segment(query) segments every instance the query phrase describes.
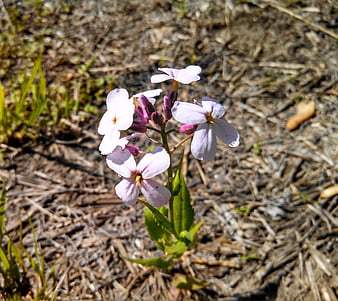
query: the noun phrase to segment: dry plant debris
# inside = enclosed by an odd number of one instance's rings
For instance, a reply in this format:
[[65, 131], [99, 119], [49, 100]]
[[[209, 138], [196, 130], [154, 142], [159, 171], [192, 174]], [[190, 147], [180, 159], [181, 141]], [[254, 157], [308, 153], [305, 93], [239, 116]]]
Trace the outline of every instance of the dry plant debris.
[[[0, 145], [5, 155], [0, 171], [0, 177], [7, 181], [7, 231], [18, 241], [20, 223], [22, 223], [25, 247], [33, 253], [33, 239], [28, 220], [32, 221], [41, 251], [45, 254], [47, 270], [56, 265], [55, 273], [58, 284], [58, 300], [172, 300], [235, 300], [337, 300], [337, 228], [337, 193], [319, 199], [324, 188], [337, 184], [337, 43], [324, 29], [337, 33], [336, 6], [333, 0], [289, 2], [285, 11], [285, 1], [274, 2], [264, 1], [260, 8], [259, 1], [244, 2], [212, 0], [185, 1], [185, 12], [175, 6], [173, 1], [64, 1], [70, 10], [65, 10], [60, 1], [48, 0], [43, 5], [50, 13], [40, 24], [18, 35], [38, 36], [48, 29], [43, 54], [47, 80], [56, 84], [64, 80], [75, 81], [76, 77], [71, 75], [78, 64], [97, 58], [87, 72], [94, 78], [113, 76], [116, 80], [116, 86], [128, 88], [132, 93], [154, 88], [146, 84], [159, 66], [168, 66], [180, 68], [192, 63], [200, 64], [205, 75], [194, 92], [201, 96], [209, 95], [221, 101], [228, 108], [227, 117], [240, 131], [242, 143], [238, 150], [230, 150], [219, 146], [217, 160], [211, 164], [196, 164], [186, 152], [185, 163], [191, 171], [186, 176], [196, 204], [197, 219], [206, 221], [201, 229], [199, 246], [186, 256], [171, 272], [148, 269], [127, 262], [122, 256], [147, 258], [156, 255], [154, 247], [141, 226], [143, 206], [127, 207], [111, 192], [118, 180], [106, 167], [98, 151], [100, 139], [96, 132], [99, 115], [84, 124], [77, 117], [68, 122], [67, 130], [73, 135], [61, 137], [47, 135], [35, 144], [16, 146]], [[316, 100], [316, 115], [300, 125], [296, 133], [285, 130], [285, 123], [292, 110], [294, 100], [305, 98]], [[171, 288], [173, 279], [180, 274], [194, 277], [211, 284], [203, 289], [178, 292]], [[16, 6], [24, 17], [37, 14], [31, 2], [3, 1], [7, 11]], [[23, 58], [12, 59], [8, 75], [15, 76], [22, 67]], [[93, 98], [91, 103], [103, 109], [104, 99]], [[180, 94], [189, 96], [188, 88]], [[29, 274], [32, 285], [36, 279]], [[21, 22], [29, 22], [30, 18], [23, 18]]]

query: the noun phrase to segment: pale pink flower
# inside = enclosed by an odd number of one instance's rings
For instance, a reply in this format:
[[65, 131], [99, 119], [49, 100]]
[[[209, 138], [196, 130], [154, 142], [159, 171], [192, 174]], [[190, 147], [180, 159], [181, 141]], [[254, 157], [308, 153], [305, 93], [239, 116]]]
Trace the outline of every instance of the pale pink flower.
[[144, 95], [150, 102], [153, 106], [155, 104], [156, 100], [154, 97], [159, 96], [162, 92], [164, 90], [160, 89], [152, 89], [154, 90], [149, 90], [135, 94], [133, 97], [134, 98], [140, 98], [141, 95]]
[[151, 78], [151, 82], [154, 83], [159, 83], [168, 80], [173, 80], [183, 84], [189, 84], [194, 81], [197, 81], [201, 78], [197, 75], [201, 72], [201, 67], [194, 65], [190, 65], [192, 66], [189, 66], [184, 69], [162, 68], [157, 69], [161, 71], [166, 74], [161, 74], [153, 75]]
[[107, 110], [102, 117], [100, 121], [98, 129], [98, 133], [104, 136], [99, 147], [101, 154], [106, 155], [113, 151], [119, 143], [120, 135], [120, 131], [128, 129], [132, 124], [133, 120], [134, 109], [135, 109], [132, 99], [129, 99], [128, 93], [126, 89], [113, 89], [108, 95], [106, 100]]
[[109, 168], [110, 168], [124, 178], [115, 188], [117, 196], [130, 205], [134, 205], [136, 202], [140, 192], [144, 195], [145, 199], [152, 205], [156, 207], [162, 207], [168, 202], [171, 196], [170, 192], [166, 187], [151, 179], [153, 177], [163, 172], [168, 169], [170, 162], [170, 157], [163, 147], [155, 147], [152, 153], [148, 153], [136, 164], [135, 159], [127, 149], [122, 149], [121, 147], [117, 147], [114, 151], [107, 156], [106, 161]]
[[236, 129], [224, 119], [225, 112], [225, 108], [215, 100], [207, 97], [202, 97], [202, 104], [198, 103], [196, 100], [194, 104], [183, 102], [175, 102], [172, 112], [174, 119], [180, 122], [192, 125], [193, 124], [197, 125], [191, 144], [191, 152], [194, 157], [200, 160], [210, 161], [214, 159], [216, 151], [216, 136], [223, 141], [223, 142], [231, 147], [238, 147], [240, 139]]

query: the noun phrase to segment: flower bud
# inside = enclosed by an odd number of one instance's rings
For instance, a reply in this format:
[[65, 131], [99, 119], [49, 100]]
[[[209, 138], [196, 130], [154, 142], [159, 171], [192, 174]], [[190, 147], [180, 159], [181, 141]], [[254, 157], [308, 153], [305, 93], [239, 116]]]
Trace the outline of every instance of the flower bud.
[[141, 133], [145, 133], [147, 130], [146, 126], [147, 122], [146, 120], [136, 120], [134, 119], [132, 124], [129, 129], [133, 131]]
[[151, 115], [151, 119], [154, 123], [158, 125], [162, 125], [164, 121], [164, 120], [163, 116], [159, 113], [157, 112], [153, 112]]
[[152, 103], [148, 100], [146, 96], [142, 95], [141, 95], [139, 99], [142, 109], [143, 107], [145, 117], [147, 120], [151, 119], [151, 115], [154, 111], [155, 113], [155, 108]]
[[196, 124], [183, 124], [180, 128], [180, 132], [184, 133], [188, 135], [193, 134], [197, 128], [199, 126]]
[[177, 98], [177, 92], [173, 91], [171, 91], [167, 94], [169, 95], [164, 96], [163, 103], [163, 109], [164, 115], [166, 120], [170, 120], [172, 117], [171, 108], [172, 110], [173, 105]]
[[135, 158], [139, 153], [139, 149], [140, 151], [139, 147], [127, 145], [125, 147]]

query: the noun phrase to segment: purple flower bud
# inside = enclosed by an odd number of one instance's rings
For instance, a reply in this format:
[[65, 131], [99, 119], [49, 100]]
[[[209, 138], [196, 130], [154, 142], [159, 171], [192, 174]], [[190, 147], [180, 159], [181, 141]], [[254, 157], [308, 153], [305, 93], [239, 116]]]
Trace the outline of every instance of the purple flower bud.
[[138, 105], [135, 109], [135, 112], [138, 118], [143, 121], [147, 122], [148, 121], [147, 118], [147, 114], [144, 108], [145, 107], [139, 106]]
[[127, 145], [125, 147], [135, 158], [139, 153], [139, 149], [140, 151], [139, 147]]
[[172, 110], [173, 105], [177, 98], [177, 92], [173, 91], [170, 91], [167, 96], [164, 96], [163, 105], [163, 109], [164, 115], [166, 120], [170, 120], [172, 117], [171, 108]]
[[158, 125], [162, 125], [164, 121], [164, 120], [163, 116], [159, 113], [157, 112], [153, 112], [151, 115], [151, 119], [154, 123]]
[[152, 103], [148, 100], [146, 96], [142, 95], [141, 95], [139, 99], [140, 104], [143, 109], [146, 116], [145, 116], [148, 121], [151, 117], [151, 115], [154, 111], [155, 113], [155, 108]]
[[180, 128], [180, 132], [184, 133], [188, 135], [193, 134], [197, 128], [198, 126], [198, 124], [183, 124]]
[[164, 115], [166, 120], [170, 120], [172, 118], [171, 107], [172, 107], [170, 98], [168, 97], [170, 96], [164, 96], [163, 101], [163, 109]]
[[130, 128], [129, 129], [133, 131], [141, 133], [145, 133], [147, 130], [146, 126], [147, 122], [148, 121], [142, 120], [134, 120]]

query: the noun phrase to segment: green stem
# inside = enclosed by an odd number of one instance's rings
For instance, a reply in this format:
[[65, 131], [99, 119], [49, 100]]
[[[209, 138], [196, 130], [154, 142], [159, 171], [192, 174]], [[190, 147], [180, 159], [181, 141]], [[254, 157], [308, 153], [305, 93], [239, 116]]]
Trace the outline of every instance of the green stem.
[[[163, 145], [165, 149], [169, 155], [170, 159], [170, 164], [167, 171], [168, 175], [168, 180], [167, 187], [171, 193], [172, 195], [173, 191], [173, 173], [172, 162], [172, 158], [169, 145], [168, 142], [167, 135], [165, 130], [166, 126], [166, 123], [163, 123], [163, 125], [161, 125], [161, 136], [163, 144]], [[173, 206], [173, 196], [172, 196], [169, 201], [169, 219], [172, 224], [174, 223]]]

